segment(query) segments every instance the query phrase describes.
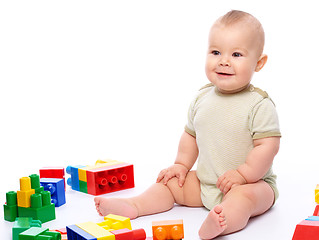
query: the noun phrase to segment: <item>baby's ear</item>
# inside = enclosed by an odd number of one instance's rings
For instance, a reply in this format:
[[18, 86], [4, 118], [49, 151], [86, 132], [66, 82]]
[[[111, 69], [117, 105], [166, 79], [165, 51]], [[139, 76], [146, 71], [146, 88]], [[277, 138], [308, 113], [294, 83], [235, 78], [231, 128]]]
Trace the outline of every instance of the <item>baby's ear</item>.
[[266, 54], [262, 54], [259, 59], [256, 66], [255, 71], [258, 72], [263, 68], [267, 61], [268, 57]]

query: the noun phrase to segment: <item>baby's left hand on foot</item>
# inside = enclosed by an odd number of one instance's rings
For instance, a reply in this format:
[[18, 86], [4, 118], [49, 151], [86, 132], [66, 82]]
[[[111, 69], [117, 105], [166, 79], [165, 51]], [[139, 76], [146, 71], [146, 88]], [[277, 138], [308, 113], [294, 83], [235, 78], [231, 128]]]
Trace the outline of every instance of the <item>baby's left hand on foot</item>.
[[232, 188], [236, 186], [245, 184], [247, 183], [244, 177], [236, 170], [230, 170], [228, 171], [218, 178], [218, 180], [216, 184], [217, 188], [219, 188], [222, 193], [225, 194]]

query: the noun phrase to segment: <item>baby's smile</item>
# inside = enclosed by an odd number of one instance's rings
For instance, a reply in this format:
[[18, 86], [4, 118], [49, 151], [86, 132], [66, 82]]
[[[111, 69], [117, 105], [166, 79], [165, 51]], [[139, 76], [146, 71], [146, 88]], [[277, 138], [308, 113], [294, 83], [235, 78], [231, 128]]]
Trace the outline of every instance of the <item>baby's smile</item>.
[[230, 77], [236, 75], [232, 72], [220, 71], [216, 71], [216, 74], [221, 77], [225, 78], [226, 77]]

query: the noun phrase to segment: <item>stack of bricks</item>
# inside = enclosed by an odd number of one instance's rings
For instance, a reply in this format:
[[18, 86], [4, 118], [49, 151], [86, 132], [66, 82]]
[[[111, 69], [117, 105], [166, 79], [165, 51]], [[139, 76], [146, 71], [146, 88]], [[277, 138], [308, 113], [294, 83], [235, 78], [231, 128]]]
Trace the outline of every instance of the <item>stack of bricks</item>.
[[66, 203], [65, 190], [65, 179], [64, 168], [62, 167], [44, 167], [46, 168], [42, 168], [39, 170], [40, 176], [40, 182], [41, 186], [43, 186], [45, 191], [49, 191], [51, 194], [51, 203], [55, 203], [55, 207], [60, 207], [60, 206], [65, 204]]
[[317, 204], [314, 211], [313, 215], [303, 220], [296, 226], [292, 240], [303, 240], [307, 239], [308, 240], [312, 240], [319, 239], [319, 189], [319, 185], [317, 185], [315, 189], [315, 201]]
[[33, 174], [28, 177], [24, 177], [20, 178], [20, 190], [16, 192], [12, 191], [6, 193], [6, 203], [4, 206], [4, 219], [13, 222], [18, 217], [31, 217], [36, 220], [40, 220], [42, 223], [50, 221], [55, 219], [55, 205], [51, 203], [51, 196], [50, 192], [44, 190], [40, 183], [39, 175]]
[[105, 217], [105, 221], [98, 223], [88, 222], [67, 226], [67, 236], [68, 240], [79, 240], [77, 239], [94, 240], [98, 239], [105, 240], [146, 240], [146, 234], [144, 229], [140, 229], [132, 230], [130, 219], [125, 217], [121, 216], [110, 214]]
[[67, 166], [66, 172], [72, 176], [67, 180], [67, 184], [71, 186], [73, 190], [74, 190], [93, 195], [99, 195], [111, 192], [132, 188], [134, 187], [134, 172], [132, 164], [125, 163], [113, 160], [104, 161], [98, 160], [94, 166], [84, 166], [80, 165], [74, 166]]

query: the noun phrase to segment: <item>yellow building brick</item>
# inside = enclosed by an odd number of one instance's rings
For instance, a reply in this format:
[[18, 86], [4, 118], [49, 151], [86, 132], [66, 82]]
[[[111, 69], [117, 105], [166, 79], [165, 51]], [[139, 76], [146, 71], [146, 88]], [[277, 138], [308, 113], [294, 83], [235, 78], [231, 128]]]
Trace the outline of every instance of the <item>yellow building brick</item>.
[[31, 207], [31, 201], [30, 199], [31, 195], [35, 193], [35, 189], [31, 189], [31, 179], [28, 177], [23, 177], [21, 178], [20, 179], [20, 189], [21, 190], [17, 191], [17, 205], [20, 207], [24, 207], [26, 208]]
[[113, 229], [117, 230], [126, 228], [130, 230], [132, 230], [131, 223], [129, 218], [112, 214], [110, 214], [104, 217], [105, 221], [98, 223], [98, 225], [106, 229]]
[[76, 224], [76, 226], [77, 226], [83, 230], [96, 238], [98, 239], [96, 240], [115, 240], [115, 235], [106, 230], [95, 223], [91, 222], [86, 222], [84, 223]]

